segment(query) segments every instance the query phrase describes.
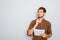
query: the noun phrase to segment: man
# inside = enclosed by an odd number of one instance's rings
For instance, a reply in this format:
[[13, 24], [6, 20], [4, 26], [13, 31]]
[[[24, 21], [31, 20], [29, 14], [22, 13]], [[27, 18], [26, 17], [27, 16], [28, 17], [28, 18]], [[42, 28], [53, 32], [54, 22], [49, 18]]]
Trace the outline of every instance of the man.
[[[51, 23], [48, 21], [44, 19], [44, 16], [46, 12], [46, 9], [44, 7], [40, 7], [38, 10], [38, 18], [34, 20], [32, 20], [27, 31], [27, 35], [29, 36], [33, 35], [33, 39], [31, 40], [48, 40], [46, 39], [52, 36]], [[40, 34], [40, 36], [38, 36], [34, 35], [34, 29], [45, 29], [45, 33], [44, 34]]]

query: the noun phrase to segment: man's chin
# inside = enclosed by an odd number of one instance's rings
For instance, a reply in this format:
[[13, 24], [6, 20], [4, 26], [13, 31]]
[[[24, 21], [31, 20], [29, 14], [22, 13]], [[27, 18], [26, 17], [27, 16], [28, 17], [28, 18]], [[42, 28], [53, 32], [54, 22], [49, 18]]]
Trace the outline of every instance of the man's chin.
[[42, 18], [44, 16], [41, 16], [37, 18]]

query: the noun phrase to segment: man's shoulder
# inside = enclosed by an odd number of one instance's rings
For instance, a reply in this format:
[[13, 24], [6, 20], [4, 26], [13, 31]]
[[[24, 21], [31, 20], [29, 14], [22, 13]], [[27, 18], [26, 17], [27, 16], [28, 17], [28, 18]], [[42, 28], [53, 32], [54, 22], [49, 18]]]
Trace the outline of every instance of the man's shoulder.
[[36, 21], [38, 19], [32, 19], [32, 21]]
[[31, 22], [35, 22], [36, 20], [37, 19], [33, 19], [32, 21], [31, 19]]
[[51, 22], [50, 21], [45, 19], [45, 21], [47, 24], [51, 24]]

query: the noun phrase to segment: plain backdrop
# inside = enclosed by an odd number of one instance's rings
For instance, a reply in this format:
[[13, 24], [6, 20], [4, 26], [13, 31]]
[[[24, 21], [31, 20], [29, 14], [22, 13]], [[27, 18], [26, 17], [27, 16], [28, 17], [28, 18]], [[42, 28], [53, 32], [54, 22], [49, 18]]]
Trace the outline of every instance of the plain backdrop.
[[37, 9], [42, 6], [46, 8], [47, 10], [47, 11], [45, 15], [45, 19], [50, 21], [52, 25], [52, 32], [53, 34], [51, 38], [48, 38], [48, 40], [60, 40], [60, 16], [59, 18], [60, 14], [60, 0], [0, 0], [0, 40], [31, 40], [32, 38], [32, 36], [28, 36], [26, 34], [28, 33], [26, 32], [28, 28], [30, 23], [32, 20], [37, 18]]

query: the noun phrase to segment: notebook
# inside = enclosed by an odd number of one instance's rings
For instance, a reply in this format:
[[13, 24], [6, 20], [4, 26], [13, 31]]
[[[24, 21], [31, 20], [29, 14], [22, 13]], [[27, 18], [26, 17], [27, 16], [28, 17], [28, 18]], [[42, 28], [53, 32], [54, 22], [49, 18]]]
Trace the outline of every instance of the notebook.
[[34, 35], [38, 36], [42, 36], [40, 34], [46, 33], [45, 32], [45, 30], [43, 29], [34, 29]]

